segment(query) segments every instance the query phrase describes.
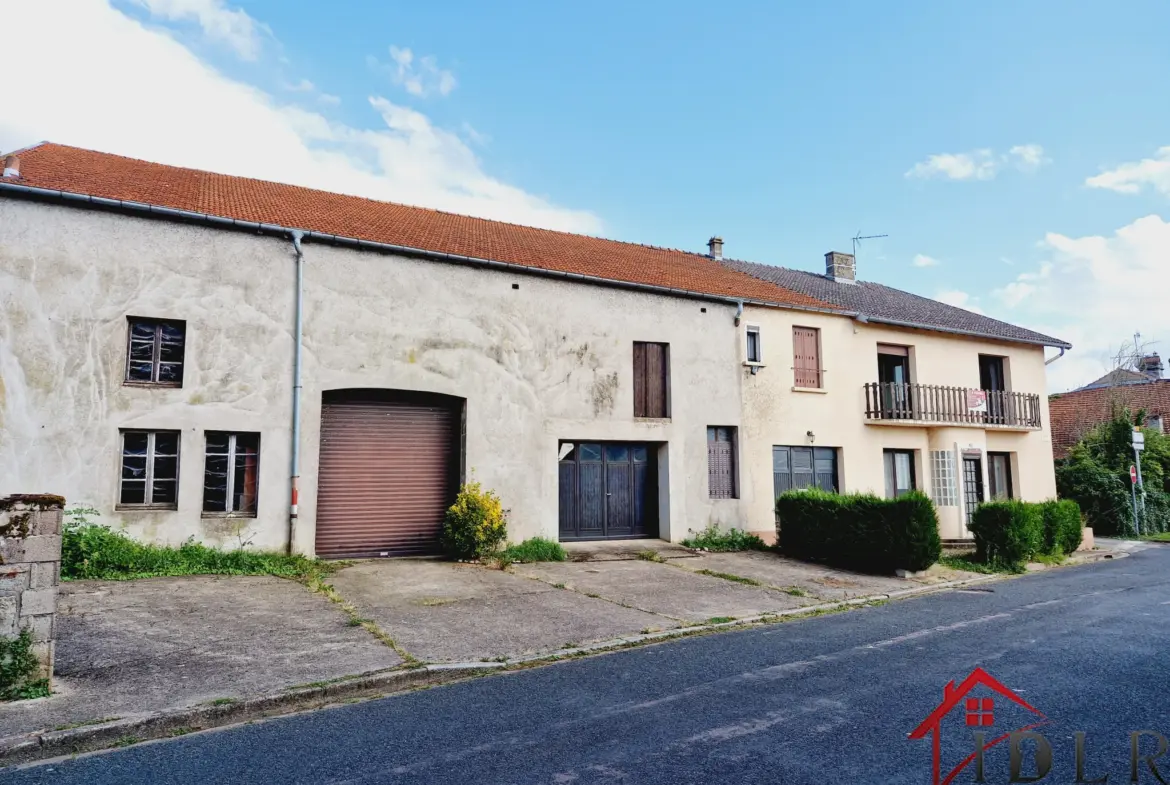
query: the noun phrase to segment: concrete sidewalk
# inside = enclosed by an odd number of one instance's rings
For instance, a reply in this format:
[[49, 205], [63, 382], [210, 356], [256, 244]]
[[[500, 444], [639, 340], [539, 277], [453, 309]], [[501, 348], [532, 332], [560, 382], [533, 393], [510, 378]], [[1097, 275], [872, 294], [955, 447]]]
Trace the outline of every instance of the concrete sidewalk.
[[153, 716], [205, 718], [207, 707], [280, 703], [271, 696], [302, 694], [310, 687], [340, 683], [381, 683], [430, 662], [440, 669], [473, 662], [483, 669], [495, 663], [564, 655], [566, 650], [648, 641], [695, 627], [825, 607], [825, 603], [898, 593], [940, 581], [974, 577], [938, 568], [919, 581], [860, 575], [794, 561], [769, 552], [697, 554], [666, 543], [643, 541], [631, 544], [603, 544], [574, 549], [569, 562], [516, 565], [507, 571], [427, 559], [360, 561], [332, 575], [332, 597], [288, 580], [264, 577], [187, 577], [118, 582], [73, 581], [62, 586], [54, 695], [38, 700], [0, 704], [0, 753], [24, 740], [66, 735], [75, 729], [130, 727]]

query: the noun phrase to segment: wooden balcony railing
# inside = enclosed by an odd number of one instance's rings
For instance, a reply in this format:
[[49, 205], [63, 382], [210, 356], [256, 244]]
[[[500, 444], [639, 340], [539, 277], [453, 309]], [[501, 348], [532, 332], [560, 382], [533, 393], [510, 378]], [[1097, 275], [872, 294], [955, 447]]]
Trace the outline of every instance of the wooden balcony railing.
[[871, 421], [901, 421], [961, 425], [994, 426], [1018, 428], [1041, 428], [1040, 396], [1035, 394], [920, 384], [892, 383], [868, 383], [864, 385], [866, 400], [866, 418]]

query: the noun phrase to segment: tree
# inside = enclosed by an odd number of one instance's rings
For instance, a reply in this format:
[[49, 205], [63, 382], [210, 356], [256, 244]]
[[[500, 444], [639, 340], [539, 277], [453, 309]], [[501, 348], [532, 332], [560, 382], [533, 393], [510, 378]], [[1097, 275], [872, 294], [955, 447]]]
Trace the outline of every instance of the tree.
[[[1057, 462], [1056, 475], [1059, 496], [1077, 501], [1091, 527], [1099, 534], [1135, 535], [1138, 531], [1132, 511], [1129, 470], [1134, 461], [1131, 443], [1135, 425], [1145, 422], [1145, 410], [1134, 412], [1115, 402], [1109, 420], [1090, 428], [1064, 459]], [[1140, 455], [1145, 494], [1145, 509], [1141, 519], [1141, 529], [1144, 533], [1170, 531], [1170, 437], [1144, 427], [1146, 450]]]

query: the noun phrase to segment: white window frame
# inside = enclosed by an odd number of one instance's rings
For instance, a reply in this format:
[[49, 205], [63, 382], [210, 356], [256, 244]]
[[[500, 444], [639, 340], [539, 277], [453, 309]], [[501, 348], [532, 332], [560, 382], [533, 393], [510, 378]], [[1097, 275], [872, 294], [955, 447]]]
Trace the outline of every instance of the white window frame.
[[[162, 429], [158, 430], [126, 429], [121, 431], [121, 438], [118, 493], [116, 508], [125, 509], [178, 509], [179, 482], [181, 455], [181, 431]], [[125, 437], [132, 434], [146, 434], [147, 444], [143, 502], [139, 503], [131, 503], [123, 502], [123, 486], [126, 481], [138, 482], [138, 480], [121, 476], [126, 456]], [[175, 501], [158, 503], [153, 502], [153, 491], [156, 454], [156, 438], [159, 433], [172, 434], [176, 437], [176, 450], [174, 456], [176, 465], [174, 481], [175, 485]], [[162, 478], [168, 481], [172, 478]]]
[[[128, 326], [128, 335], [126, 355], [126, 365], [124, 383], [130, 385], [148, 385], [168, 387], [182, 387], [182, 375], [186, 369], [186, 347], [187, 338], [186, 321], [178, 320], [130, 316], [127, 320]], [[131, 366], [137, 362], [132, 359], [134, 344], [146, 344], [147, 340], [134, 337], [134, 328], [136, 324], [152, 327], [154, 333], [150, 342], [152, 354], [150, 362], [151, 368], [151, 376], [150, 380], [130, 378]], [[182, 360], [162, 361], [162, 347], [164, 345], [178, 345], [182, 352]], [[161, 381], [159, 377], [163, 365], [179, 367], [180, 381]], [[180, 341], [163, 340], [163, 329], [166, 325], [181, 329], [182, 336]]]
[[[746, 362], [750, 364], [763, 364], [763, 353], [761, 328], [757, 325], [747, 325], [745, 332], [745, 354]], [[757, 356], [753, 358], [751, 355], [751, 337], [754, 333], [757, 352]]]
[[[256, 517], [258, 508], [259, 482], [259, 465], [260, 434], [255, 432], [241, 432], [213, 431], [210, 433], [221, 433], [228, 436], [228, 448], [226, 453], [209, 451], [205, 440], [205, 455], [203, 488], [206, 492], [207, 482], [207, 459], [213, 456], [217, 457], [222, 456], [227, 456], [225, 510], [202, 510], [203, 515], [211, 516]], [[237, 454], [237, 439], [239, 435], [255, 436], [257, 444], [256, 473], [256, 485], [255, 492], [257, 500], [256, 509], [249, 512], [241, 512], [233, 509], [234, 500], [235, 466]]]

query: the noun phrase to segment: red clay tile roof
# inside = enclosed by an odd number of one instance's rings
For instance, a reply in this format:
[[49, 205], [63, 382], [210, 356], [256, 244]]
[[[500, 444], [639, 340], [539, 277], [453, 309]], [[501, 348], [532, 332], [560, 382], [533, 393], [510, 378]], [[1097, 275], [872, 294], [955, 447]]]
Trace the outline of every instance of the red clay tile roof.
[[246, 221], [261, 222], [365, 240], [622, 281], [779, 304], [840, 310], [819, 300], [726, 268], [705, 255], [510, 224], [282, 184], [169, 166], [45, 142], [20, 152], [20, 184], [167, 207]]
[[1164, 423], [1170, 424], [1170, 379], [1161, 379], [1156, 381], [1083, 389], [1050, 396], [1049, 401], [1053, 451], [1055, 458], [1062, 458], [1081, 438], [1093, 426], [1110, 419], [1114, 400], [1134, 412], [1144, 408], [1149, 416], [1162, 416]]

